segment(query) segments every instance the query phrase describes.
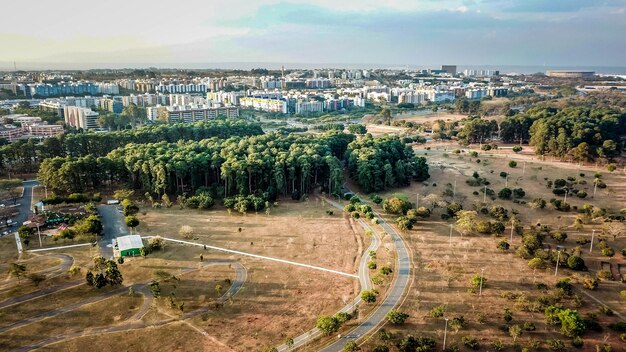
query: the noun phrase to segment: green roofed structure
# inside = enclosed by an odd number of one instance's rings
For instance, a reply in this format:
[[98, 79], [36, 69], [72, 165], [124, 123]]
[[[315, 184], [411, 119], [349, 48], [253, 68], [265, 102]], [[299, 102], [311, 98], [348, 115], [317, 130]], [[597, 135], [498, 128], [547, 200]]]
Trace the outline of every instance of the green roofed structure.
[[141, 250], [144, 246], [141, 237], [138, 235], [129, 235], [125, 236], [119, 237], [115, 240], [114, 247], [117, 255], [122, 257], [131, 256], [137, 256], [141, 255]]

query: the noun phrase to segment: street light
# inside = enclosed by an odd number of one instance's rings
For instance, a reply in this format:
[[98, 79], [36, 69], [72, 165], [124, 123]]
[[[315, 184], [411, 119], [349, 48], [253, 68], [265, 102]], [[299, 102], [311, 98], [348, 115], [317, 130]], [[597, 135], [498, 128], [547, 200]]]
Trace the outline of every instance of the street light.
[[450, 224], [449, 242], [450, 247], [452, 244], [452, 236], [453, 226], [454, 225]]
[[40, 230], [40, 226], [41, 225], [37, 224], [38, 237], [39, 237], [40, 248], [42, 247], [42, 243]]
[[557, 259], [555, 269], [555, 273], [554, 275], [556, 276], [558, 272], [559, 263], [560, 259], [560, 256], [561, 250], [558, 250], [557, 255]]
[[449, 318], [445, 318], [445, 327], [444, 332], [443, 347], [444, 352], [446, 348], [447, 329], [448, 323]]
[[593, 229], [592, 232], [592, 237], [590, 246], [590, 250], [589, 252], [591, 253], [593, 249], [593, 245], [595, 232], [595, 229]]

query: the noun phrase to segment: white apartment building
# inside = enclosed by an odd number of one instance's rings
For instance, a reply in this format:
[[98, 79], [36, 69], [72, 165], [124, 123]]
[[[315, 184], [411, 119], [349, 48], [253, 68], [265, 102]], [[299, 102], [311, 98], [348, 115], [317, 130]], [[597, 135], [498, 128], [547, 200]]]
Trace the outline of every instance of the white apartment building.
[[313, 113], [319, 113], [324, 111], [324, 102], [312, 100], [310, 101], [297, 101], [295, 104], [295, 114], [303, 115], [307, 115]]
[[168, 113], [168, 121], [172, 123], [179, 122], [194, 122], [215, 119], [219, 116], [224, 116], [227, 118], [235, 118], [239, 117], [239, 109], [236, 107], [212, 107], [205, 105], [189, 105], [185, 106], [170, 106], [166, 108]]
[[247, 108], [251, 108], [257, 110], [272, 112], [278, 112], [286, 114], [288, 110], [287, 102], [283, 100], [277, 99], [261, 98], [249, 97], [240, 98], [240, 106]]
[[98, 128], [97, 119], [99, 115], [95, 112], [88, 108], [72, 106], [64, 106], [64, 115], [65, 123], [70, 126], [78, 128], [89, 129], [94, 129]]

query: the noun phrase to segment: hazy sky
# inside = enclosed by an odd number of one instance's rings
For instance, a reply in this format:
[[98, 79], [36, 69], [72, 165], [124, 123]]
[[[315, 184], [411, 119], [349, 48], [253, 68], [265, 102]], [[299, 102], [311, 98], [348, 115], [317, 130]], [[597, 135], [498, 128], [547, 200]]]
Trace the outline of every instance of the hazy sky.
[[0, 20], [0, 62], [37, 63], [144, 63], [167, 64], [231, 62], [350, 63], [431, 65], [445, 63], [464, 65], [494, 64], [527, 65], [575, 65], [626, 66], [626, 0], [329, 0], [291, 1], [257, 0], [186, 0], [178, 1], [112, 0], [104, 1], [82, 0], [31, 0], [9, 2], [2, 5]]

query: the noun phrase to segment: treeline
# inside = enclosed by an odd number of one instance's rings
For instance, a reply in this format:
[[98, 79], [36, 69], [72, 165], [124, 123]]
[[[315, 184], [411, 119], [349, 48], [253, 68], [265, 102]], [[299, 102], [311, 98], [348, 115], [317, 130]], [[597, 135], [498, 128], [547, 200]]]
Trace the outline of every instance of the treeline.
[[270, 201], [280, 194], [298, 198], [318, 186], [330, 193], [339, 192], [343, 181], [343, 170], [340, 158], [345, 154], [348, 144], [354, 140], [354, 135], [332, 131], [320, 136], [300, 135], [275, 133], [253, 136], [241, 136], [224, 139], [215, 137], [198, 141], [180, 141], [176, 143], [163, 142], [142, 144], [129, 144], [110, 153], [105, 157], [58, 157], [45, 160], [42, 164], [38, 176], [39, 180], [51, 190], [63, 194], [80, 192], [97, 189], [103, 185], [127, 183], [130, 188], [160, 196], [164, 194], [193, 194], [199, 189], [206, 191], [213, 199], [239, 195], [262, 195]]
[[214, 120], [189, 124], [155, 125], [129, 130], [101, 133], [92, 132], [84, 133], [65, 134], [45, 139], [42, 143], [38, 143], [33, 140], [19, 141], [0, 147], [0, 170], [10, 169], [16, 172], [30, 172], [35, 171], [40, 162], [47, 158], [64, 157], [85, 157], [90, 155], [96, 158], [104, 156], [113, 150], [131, 143], [140, 144], [162, 142], [176, 142], [182, 140], [192, 140], [197, 141], [213, 137], [226, 138], [233, 136], [246, 136], [259, 135], [263, 133], [260, 125], [242, 120]]
[[409, 185], [411, 180], [420, 181], [429, 179], [428, 166], [424, 157], [415, 157], [412, 149], [408, 147], [398, 137], [390, 137], [374, 138], [368, 136], [349, 144], [346, 154], [347, 164], [350, 177], [355, 180], [366, 193], [383, 190], [394, 187]]

